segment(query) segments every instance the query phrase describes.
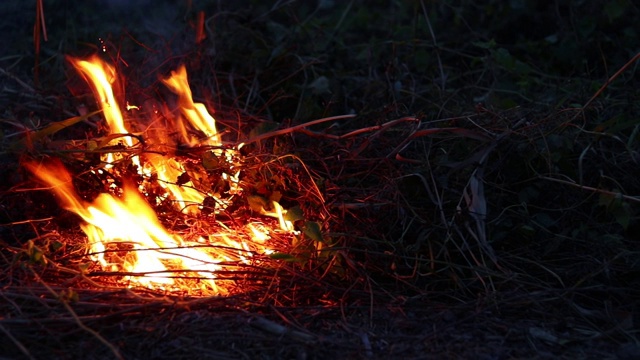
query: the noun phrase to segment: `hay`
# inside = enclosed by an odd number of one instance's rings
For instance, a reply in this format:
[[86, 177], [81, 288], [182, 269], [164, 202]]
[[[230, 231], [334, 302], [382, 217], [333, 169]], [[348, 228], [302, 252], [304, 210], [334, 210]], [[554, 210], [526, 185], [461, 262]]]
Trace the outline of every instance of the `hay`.
[[[287, 208], [297, 207], [315, 227], [297, 223], [302, 236], [273, 235], [274, 255], [253, 253], [249, 263], [233, 261], [216, 274], [229, 288], [228, 295], [131, 287], [124, 272], [104, 270], [88, 260], [86, 244], [76, 216], [60, 209], [52, 195], [39, 189], [19, 164], [19, 157], [61, 157], [74, 172], [78, 191], [88, 200], [105, 190], [103, 181], [133, 174], [124, 164], [102, 179], [90, 174], [100, 154], [86, 151], [86, 144], [103, 136], [97, 115], [39, 139], [32, 148], [13, 146], [25, 133], [77, 115], [79, 103], [93, 104], [63, 65], [61, 52], [41, 64], [40, 80], [47, 92], [34, 86], [24, 70], [34, 62], [0, 66], [4, 90], [0, 102], [7, 105], [3, 121], [1, 205], [0, 301], [0, 356], [11, 358], [429, 358], [485, 356], [495, 358], [635, 358], [638, 322], [638, 199], [640, 184], [634, 172], [638, 165], [637, 82], [632, 76], [637, 54], [607, 53], [619, 70], [611, 79], [595, 64], [593, 73], [569, 72], [573, 59], [535, 62], [536, 46], [553, 46], [551, 41], [534, 43], [531, 57], [521, 51], [526, 41], [510, 47], [485, 38], [482, 16], [466, 16], [471, 7], [375, 5], [380, 21], [366, 21], [367, 11], [339, 3], [333, 11], [291, 3], [207, 13], [197, 44], [188, 23], [177, 27], [175, 37], [146, 37], [133, 32], [104, 40], [107, 53], [129, 79], [128, 93], [141, 104], [172, 101], [155, 77], [185, 62], [190, 70], [195, 96], [213, 110], [228, 143], [248, 142], [242, 152], [247, 188], [255, 192], [273, 179], [287, 179], [282, 201]], [[230, 230], [247, 239], [250, 235], [238, 222], [276, 222], [254, 212], [248, 199], [225, 212], [184, 215], [168, 201], [153, 205], [165, 227], [189, 240]], [[177, 148], [176, 157], [195, 165], [207, 149]], [[441, 27], [452, 14], [465, 18], [473, 33], [449, 20], [445, 34]], [[191, 282], [198, 274], [176, 270], [177, 281]], [[124, 244], [106, 250], [111, 257], [129, 250]], [[77, 41], [87, 29], [65, 35]], [[590, 65], [595, 52], [590, 49], [584, 58]], [[60, 86], [66, 78], [74, 96]], [[47, 26], [50, 40], [60, 30]], [[156, 150], [139, 147], [132, 154]]]

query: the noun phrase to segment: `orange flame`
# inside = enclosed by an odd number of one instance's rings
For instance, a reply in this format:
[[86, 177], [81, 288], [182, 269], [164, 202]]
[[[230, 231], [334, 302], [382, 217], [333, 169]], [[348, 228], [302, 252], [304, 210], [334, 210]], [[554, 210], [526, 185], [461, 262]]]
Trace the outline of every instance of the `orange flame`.
[[170, 192], [176, 202], [176, 207], [184, 213], [195, 214], [199, 211], [198, 205], [201, 205], [207, 195], [195, 189], [192, 182], [188, 181], [180, 185], [176, 184], [177, 180], [185, 171], [182, 165], [174, 159], [170, 158], [165, 158], [159, 154], [145, 154], [145, 158], [156, 173], [158, 178], [159, 184], [164, 188]]
[[135, 283], [145, 286], [156, 284], [173, 284], [172, 273], [164, 262], [173, 262], [172, 266], [196, 272], [205, 279], [204, 283], [217, 293], [222, 291], [214, 282], [214, 272], [219, 269], [218, 261], [206, 253], [187, 246], [182, 238], [170, 234], [161, 224], [153, 210], [132, 185], [125, 183], [121, 200], [105, 193], [101, 194], [90, 204], [82, 200], [75, 194], [70, 173], [58, 162], [48, 165], [27, 162], [24, 166], [44, 183], [52, 187], [64, 208], [77, 214], [87, 223], [81, 226], [88, 238], [93, 261], [99, 262], [105, 269], [110, 265], [105, 258], [105, 250], [110, 244], [121, 243], [133, 246], [134, 259], [114, 266], [122, 266], [123, 271], [134, 274], [128, 278]]
[[[217, 147], [222, 145], [220, 134], [217, 131], [214, 118], [208, 112], [204, 104], [200, 103], [194, 103], [191, 90], [189, 86], [186, 68], [183, 64], [176, 71], [172, 71], [170, 77], [161, 80], [171, 91], [178, 95], [178, 103], [181, 111], [194, 128], [202, 132], [206, 137], [204, 144]], [[198, 142], [190, 137], [185, 129], [184, 125], [180, 125], [180, 130], [184, 141], [191, 146], [196, 145]]]
[[[73, 58], [68, 58], [72, 64], [88, 81], [101, 108], [103, 109], [105, 118], [110, 129], [110, 134], [126, 134], [128, 131], [125, 126], [121, 111], [116, 100], [112, 89], [112, 85], [117, 79], [116, 73], [114, 67], [109, 64], [104, 62], [97, 56], [93, 56], [88, 60], [84, 60]], [[133, 146], [130, 142], [129, 146]]]
[[[114, 67], [101, 60], [96, 54], [88, 60], [83, 60], [70, 57], [68, 58], [71, 63], [85, 78], [91, 86], [95, 96], [104, 114], [105, 119], [110, 130], [109, 135], [124, 134], [130, 133], [125, 126], [121, 110], [115, 98], [112, 85], [117, 79]], [[123, 136], [124, 145], [128, 147], [133, 147], [133, 138], [130, 136]], [[112, 164], [116, 159], [113, 153], [108, 153], [104, 160], [108, 164]], [[134, 157], [132, 160], [136, 165], [140, 165], [138, 157]], [[118, 140], [113, 140], [108, 143], [113, 146], [118, 143]]]
[[[223, 262], [248, 262], [251, 254], [257, 251], [266, 254], [274, 252], [266, 246], [270, 231], [278, 231], [260, 223], [246, 225], [249, 241], [242, 240], [242, 236], [220, 224], [225, 229], [224, 233], [208, 234], [209, 241], [199, 238], [195, 243], [186, 241], [181, 237], [166, 230], [151, 207], [133, 185], [125, 182], [120, 198], [107, 194], [100, 194], [91, 202], [84, 201], [75, 192], [70, 174], [58, 160], [48, 165], [29, 162], [24, 165], [44, 183], [52, 187], [64, 208], [79, 215], [86, 223], [80, 226], [88, 238], [91, 258], [104, 268], [126, 273], [126, 279], [135, 285], [167, 289], [176, 286], [174, 279], [178, 272], [190, 272], [198, 274], [200, 288], [220, 294], [228, 291], [218, 284], [215, 274], [224, 267]], [[206, 197], [211, 195], [196, 189], [192, 181], [177, 181], [186, 171], [178, 159], [159, 154], [173, 155], [167, 134], [177, 129], [188, 145], [204, 144], [215, 148], [207, 154], [223, 159], [226, 163], [224, 167], [233, 171], [233, 176], [223, 172], [222, 178], [229, 183], [229, 194], [234, 196], [242, 191], [239, 179], [240, 172], [234, 168], [234, 158], [237, 153], [234, 149], [223, 149], [220, 135], [217, 131], [215, 121], [203, 104], [193, 102], [185, 67], [181, 67], [162, 82], [177, 95], [181, 113], [190, 123], [184, 124], [181, 118], [167, 118], [166, 128], [147, 130], [144, 135], [150, 145], [161, 150], [144, 154], [142, 165], [137, 155], [131, 159], [139, 167], [140, 174], [148, 176], [155, 172], [159, 183], [176, 202], [178, 208], [183, 212], [195, 214]], [[129, 134], [111, 86], [116, 80], [115, 69], [95, 56], [88, 60], [70, 59], [71, 63], [89, 82], [102, 109], [111, 134]], [[263, 211], [259, 213], [279, 219], [280, 230], [288, 233], [294, 233], [293, 224], [283, 218], [286, 211], [276, 202], [272, 202], [273, 211]], [[203, 133], [207, 137], [202, 142], [191, 137], [187, 129], [188, 124]], [[202, 243], [213, 243], [227, 246], [226, 250], [214, 251], [211, 247], [203, 248]], [[107, 255], [111, 249], [127, 253], [124, 259]], [[133, 147], [132, 136], [123, 136], [124, 146]], [[217, 199], [219, 206], [225, 209], [228, 200]], [[115, 160], [111, 156], [107, 161], [110, 165]]]

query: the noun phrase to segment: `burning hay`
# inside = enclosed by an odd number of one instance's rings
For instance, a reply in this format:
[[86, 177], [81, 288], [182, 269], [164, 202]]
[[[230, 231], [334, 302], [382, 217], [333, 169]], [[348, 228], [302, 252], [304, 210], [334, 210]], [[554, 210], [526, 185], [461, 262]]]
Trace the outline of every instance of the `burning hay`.
[[[244, 266], [256, 266], [272, 256], [289, 252], [294, 237], [305, 236], [294, 228], [293, 221], [304, 219], [298, 206], [290, 214], [280, 204], [286, 179], [273, 175], [279, 182], [252, 194], [251, 183], [243, 172], [274, 171], [267, 167], [255, 168], [238, 152], [243, 144], [232, 146], [223, 143], [214, 119], [203, 104], [193, 102], [184, 65], [162, 82], [178, 96], [178, 111], [168, 112], [163, 116], [153, 113], [148, 125], [141, 133], [134, 135], [128, 128], [141, 128], [144, 124], [127, 123], [113, 90], [118, 77], [113, 67], [94, 56], [90, 60], [68, 59], [90, 84], [106, 121], [109, 133], [95, 150], [112, 149], [101, 153], [98, 165], [83, 161], [87, 175], [98, 179], [101, 189], [108, 189], [90, 201], [84, 201], [73, 186], [73, 177], [57, 159], [28, 160], [25, 167], [56, 194], [63, 208], [80, 216], [84, 223], [81, 227], [87, 237], [87, 260], [94, 262], [85, 271], [120, 276], [123, 285], [187, 294], [228, 294], [233, 286], [224, 283], [237, 280], [233, 269]], [[170, 203], [175, 212], [207, 216], [215, 230], [206, 234], [182, 236], [169, 230], [161, 223], [154, 208], [161, 208]], [[176, 155], [179, 145], [184, 155], [197, 146], [199, 160]], [[249, 205], [251, 212], [238, 212], [231, 210]], [[166, 210], [164, 216], [170, 216], [172, 211]]]
[[[637, 334], [638, 180], [629, 170], [637, 168], [637, 110], [630, 102], [637, 87], [631, 69], [640, 57], [610, 51], [635, 47], [634, 26], [634, 9], [623, 1], [603, 7], [591, 2], [550, 11], [544, 6], [525, 4], [518, 9], [529, 20], [546, 19], [551, 30], [561, 14], [573, 14], [598, 28], [607, 22], [589, 14], [606, 12], [618, 36], [590, 36], [593, 26], [571, 35], [571, 26], [530, 39], [520, 18], [478, 16], [478, 6], [396, 2], [359, 7], [349, 2], [320, 1], [316, 10], [305, 1], [287, 1], [272, 5], [260, 2], [185, 2], [181, 12], [168, 2], [128, 19], [123, 37], [105, 36], [118, 30], [97, 30], [106, 11], [85, 11], [90, 1], [73, 7], [100, 38], [90, 52], [101, 56], [70, 58], [61, 54], [87, 54], [86, 33], [51, 34], [35, 60], [22, 54], [0, 59], [1, 103], [10, 102], [2, 116], [0, 219], [0, 358], [464, 358], [607, 357]], [[608, 39], [601, 52], [574, 53], [576, 39]], [[161, 9], [176, 22], [147, 20]], [[40, 23], [51, 3], [38, 0]], [[154, 27], [163, 32], [151, 40], [144, 33]], [[184, 26], [185, 34], [171, 35], [171, 26]], [[564, 63], [561, 72], [543, 73], [557, 63]], [[30, 41], [16, 38], [13, 46], [20, 50]], [[64, 15], [71, 30], [78, 18]], [[621, 347], [620, 359], [634, 352]], [[606, 55], [606, 71], [596, 76]], [[500, 13], [510, 6], [491, 7]]]

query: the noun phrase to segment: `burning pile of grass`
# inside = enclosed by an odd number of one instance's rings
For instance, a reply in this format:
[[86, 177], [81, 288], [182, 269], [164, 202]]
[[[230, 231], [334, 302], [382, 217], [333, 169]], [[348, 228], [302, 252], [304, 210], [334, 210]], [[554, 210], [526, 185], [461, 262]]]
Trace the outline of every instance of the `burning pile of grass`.
[[[528, 167], [548, 161], [562, 167], [561, 159], [547, 159], [548, 153], [529, 152], [528, 144], [543, 145], [550, 135], [561, 134], [576, 118], [574, 114], [548, 116], [518, 111], [498, 114], [479, 107], [475, 114], [432, 121], [410, 116], [371, 123], [367, 117], [341, 116], [272, 131], [230, 146], [183, 147], [155, 152], [144, 134], [135, 134], [139, 145], [108, 144], [121, 135], [87, 140], [101, 144], [94, 153], [82, 148], [79, 141], [43, 144], [33, 141], [31, 153], [47, 154], [29, 166], [51, 189], [22, 185], [16, 195], [31, 194], [28, 200], [50, 212], [53, 207], [43, 196], [53, 190], [81, 219], [67, 215], [30, 220], [40, 233], [22, 246], [3, 247], [3, 290], [10, 329], [6, 344], [27, 355], [38, 342], [54, 348], [81, 329], [84, 343], [73, 340], [79, 348], [98, 345], [116, 356], [169, 356], [160, 349], [170, 349], [176, 354], [193, 354], [193, 345], [205, 343], [210, 347], [250, 343], [280, 354], [280, 347], [294, 346], [293, 353], [306, 353], [299, 347], [328, 352], [327, 344], [351, 354], [384, 350], [382, 343], [372, 346], [369, 337], [394, 338], [388, 334], [354, 334], [350, 337], [325, 339], [313, 333], [332, 333], [337, 320], [343, 325], [377, 317], [382, 308], [423, 309], [427, 299], [442, 299], [448, 312], [477, 311], [467, 300], [479, 292], [491, 298], [482, 319], [498, 335], [504, 324], [496, 319], [496, 312], [525, 311], [536, 319], [550, 315], [548, 304], [578, 312], [592, 305], [591, 297], [599, 294], [597, 275], [587, 270], [595, 261], [587, 257], [566, 265], [554, 261], [567, 252], [545, 252], [552, 261], [537, 257], [531, 246], [550, 244], [542, 231], [533, 231], [542, 214], [514, 226], [518, 205], [513, 203], [511, 192], [521, 186], [519, 196], [534, 196], [533, 189], [548, 183], [566, 186], [548, 177], [528, 182]], [[128, 193], [140, 194], [146, 204], [131, 207], [132, 212], [148, 205], [171, 239], [139, 249], [140, 237], [106, 243], [101, 250], [89, 250], [86, 238], [76, 227], [80, 219], [91, 225], [85, 212], [103, 196], [116, 202], [129, 198]], [[185, 256], [201, 261], [193, 267], [169, 267], [156, 271], [124, 268], [143, 252]], [[440, 335], [435, 332], [413, 336], [421, 320], [400, 316], [405, 322], [399, 325], [391, 314], [382, 319], [406, 339], [417, 342], [433, 338], [434, 344], [421, 343], [418, 349], [437, 345]], [[143, 171], [147, 152], [185, 164], [178, 175], [164, 180]], [[167, 185], [217, 194], [214, 200], [177, 201]], [[180, 252], [199, 248], [219, 258], [204, 261]], [[625, 299], [629, 290], [620, 284], [608, 290], [615, 299]], [[617, 257], [618, 271], [628, 272], [634, 266], [627, 257]], [[73, 175], [66, 173], [50, 159], [52, 153], [62, 157]], [[588, 325], [589, 316], [571, 325], [570, 336], [580, 336], [577, 329]], [[552, 335], [533, 325], [522, 330], [547, 339]], [[234, 150], [233, 161], [216, 154], [207, 160], [206, 152]], [[337, 134], [329, 127], [317, 128], [327, 121], [339, 122], [343, 131]], [[585, 286], [572, 289], [552, 282], [585, 281]], [[469, 318], [452, 321], [434, 318], [447, 330]], [[545, 196], [528, 200], [549, 207], [554, 203]], [[256, 245], [256, 232], [269, 234], [269, 239]], [[38, 324], [43, 330], [34, 334], [25, 324]], [[283, 229], [281, 221], [293, 221], [293, 231]], [[396, 350], [393, 354], [415, 354], [418, 350]], [[240, 171], [237, 181], [221, 176]], [[600, 318], [599, 329], [605, 329], [610, 319]], [[280, 216], [272, 200], [288, 211]], [[245, 244], [231, 245], [220, 238], [234, 239]], [[127, 323], [123, 333], [113, 326], [119, 322]], [[577, 308], [566, 304], [567, 297], [574, 297]], [[212, 161], [219, 167], [207, 168], [204, 161]], [[141, 158], [141, 166], [131, 164], [133, 158]], [[277, 322], [256, 314], [272, 314]], [[235, 183], [242, 192], [229, 193]], [[64, 151], [71, 144], [82, 150]], [[580, 192], [565, 192], [565, 196], [576, 197]], [[504, 167], [523, 171], [503, 173]], [[34, 132], [32, 139], [45, 139]]]
[[[185, 67], [175, 66], [147, 91], [145, 102], [126, 98], [114, 67], [122, 60], [69, 59], [73, 69], [88, 81], [99, 106], [94, 113], [77, 105], [89, 91], [73, 88], [77, 116], [43, 126], [29, 116], [18, 124], [25, 134], [5, 134], [4, 150], [22, 156], [22, 166], [4, 164], [14, 186], [1, 194], [5, 221], [0, 253], [2, 309], [0, 349], [9, 349], [9, 356], [101, 357], [149, 358], [238, 357], [376, 357], [449, 357], [481, 348], [495, 357], [532, 357], [536, 352], [586, 354], [583, 346], [601, 339], [601, 355], [636, 335], [638, 319], [638, 179], [628, 170], [637, 168], [638, 124], [619, 120], [617, 109], [598, 99], [614, 76], [582, 106], [552, 112], [532, 105], [502, 110], [491, 100], [482, 74], [502, 71], [516, 61], [491, 42], [473, 44], [485, 50], [441, 51], [444, 64], [465, 63], [470, 70], [448, 81], [441, 66], [441, 84], [419, 80], [429, 69], [411, 67], [419, 52], [432, 47], [412, 41], [385, 42], [369, 56], [369, 39], [353, 47], [348, 40], [333, 50], [349, 61], [334, 62], [306, 52], [300, 37], [339, 27], [320, 25], [295, 19], [295, 31], [284, 32], [266, 16], [246, 21], [235, 14], [215, 15], [216, 37], [217, 55], [197, 53], [197, 62], [206, 83], [229, 107], [214, 108], [193, 101]], [[474, 83], [472, 95], [446, 107], [442, 105]], [[257, 22], [277, 35], [266, 39], [254, 31]], [[35, 96], [26, 108], [42, 109], [47, 99]], [[362, 113], [301, 121], [348, 112], [352, 106]], [[488, 101], [487, 105], [470, 102], [474, 96]], [[503, 351], [508, 340], [519, 344]], [[278, 47], [264, 52], [263, 43]]]
[[[208, 299], [206, 307], [236, 308], [240, 303], [272, 304], [276, 306], [299, 306], [335, 302], [334, 292], [345, 294], [349, 290], [331, 285], [331, 277], [348, 278], [338, 260], [338, 249], [322, 249], [329, 239], [329, 219], [323, 196], [312, 173], [297, 156], [290, 154], [273, 154], [245, 143], [264, 142], [293, 130], [269, 133], [239, 142], [225, 142], [206, 106], [192, 101], [185, 67], [180, 68], [162, 82], [178, 95], [175, 109], [163, 103], [145, 110], [129, 104], [121, 107], [123, 96], [115, 93], [118, 78], [113, 67], [96, 56], [88, 60], [68, 59], [91, 85], [100, 110], [65, 120], [31, 132], [11, 147], [23, 154], [21, 165], [29, 180], [10, 192], [4, 203], [27, 200], [32, 208], [25, 223], [32, 224], [39, 235], [22, 245], [2, 243], [3, 275], [0, 281], [7, 304], [21, 304], [4, 309], [8, 317], [39, 323], [37, 307], [58, 302], [63, 306], [49, 310], [47, 329], [62, 334], [53, 337], [33, 332], [27, 348], [20, 340], [28, 329], [14, 323], [5, 344], [30, 357], [32, 344], [62, 341], [64, 334], [78, 325], [119, 358], [122, 354], [113, 343], [91, 329], [96, 323], [87, 318], [107, 320], [114, 316], [130, 321], [138, 311], [149, 312], [179, 303], [186, 308], [198, 308], [204, 305], [198, 298]], [[105, 119], [107, 124], [97, 123], [107, 135], [85, 139], [51, 141], [51, 136], [79, 122]], [[280, 332], [284, 328], [259, 317], [254, 323], [268, 331]], [[305, 342], [311, 337], [299, 332]], [[55, 194], [56, 206], [48, 194]], [[67, 211], [54, 210], [58, 206]]]

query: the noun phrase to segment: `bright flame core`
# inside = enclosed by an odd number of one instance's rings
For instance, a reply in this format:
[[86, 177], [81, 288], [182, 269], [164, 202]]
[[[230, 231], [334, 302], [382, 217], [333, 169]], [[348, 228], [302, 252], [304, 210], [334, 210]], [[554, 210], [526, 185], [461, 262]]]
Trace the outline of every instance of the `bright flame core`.
[[[188, 246], [180, 237], [172, 235], [161, 225], [154, 211], [131, 184], [124, 184], [121, 200], [104, 192], [89, 204], [77, 196], [73, 187], [71, 174], [58, 162], [49, 165], [30, 163], [24, 165], [43, 182], [51, 186], [64, 208], [79, 215], [87, 223], [82, 225], [82, 229], [88, 237], [92, 259], [108, 269], [110, 265], [121, 266], [124, 271], [134, 274], [129, 279], [144, 286], [155, 284], [173, 284], [172, 274], [161, 260], [172, 260], [175, 266], [196, 271], [204, 279], [203, 283], [216, 292], [220, 292], [214, 281], [214, 272], [220, 268], [215, 264], [221, 261]], [[132, 247], [134, 258], [126, 260], [123, 264], [109, 264], [105, 258], [106, 247], [116, 243], [128, 244]], [[150, 272], [152, 276], [144, 276]]]

